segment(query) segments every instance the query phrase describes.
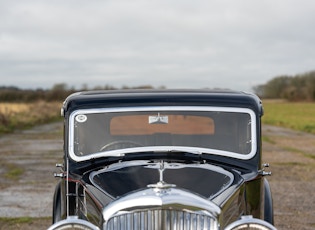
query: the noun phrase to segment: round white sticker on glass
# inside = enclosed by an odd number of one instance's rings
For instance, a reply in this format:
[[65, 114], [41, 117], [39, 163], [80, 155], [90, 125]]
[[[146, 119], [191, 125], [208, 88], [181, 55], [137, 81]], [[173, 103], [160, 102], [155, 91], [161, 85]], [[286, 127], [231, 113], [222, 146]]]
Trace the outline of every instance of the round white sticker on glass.
[[76, 121], [81, 123], [86, 121], [87, 120], [87, 116], [82, 114], [78, 114], [80, 115], [77, 115], [75, 119], [76, 119]]

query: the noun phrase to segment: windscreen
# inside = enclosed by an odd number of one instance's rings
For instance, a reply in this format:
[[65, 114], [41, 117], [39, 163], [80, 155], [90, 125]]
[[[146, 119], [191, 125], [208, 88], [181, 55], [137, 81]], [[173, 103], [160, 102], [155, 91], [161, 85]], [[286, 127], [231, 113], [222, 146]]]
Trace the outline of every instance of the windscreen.
[[150, 147], [168, 148], [171, 147], [190, 147], [199, 149], [203, 152], [207, 150], [211, 151], [215, 150], [221, 153], [227, 152], [244, 155], [250, 154], [253, 150], [253, 141], [255, 140], [254, 113], [247, 109], [207, 108], [193, 108], [168, 107], [166, 108], [131, 108], [124, 110], [120, 109], [116, 109], [83, 110], [77, 111], [70, 116], [70, 152], [77, 157], [100, 153], [104, 154], [116, 150], [124, 150], [129, 151], [133, 149], [139, 150]]

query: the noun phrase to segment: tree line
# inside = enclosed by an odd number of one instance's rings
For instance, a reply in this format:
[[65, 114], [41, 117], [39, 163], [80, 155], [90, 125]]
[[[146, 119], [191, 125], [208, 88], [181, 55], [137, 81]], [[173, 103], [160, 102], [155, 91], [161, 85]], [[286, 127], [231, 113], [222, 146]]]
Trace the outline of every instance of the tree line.
[[305, 73], [292, 76], [285, 75], [276, 77], [272, 79], [265, 84], [259, 85], [254, 87], [253, 89], [256, 94], [262, 98], [269, 99], [284, 99], [290, 101], [315, 101], [315, 71]]
[[[315, 71], [311, 71], [293, 76], [286, 75], [278, 76], [263, 84], [252, 87], [255, 94], [264, 99], [283, 99], [291, 101], [315, 101]], [[147, 85], [132, 87], [124, 86], [120, 88], [117, 88], [110, 85], [100, 86], [89, 89], [86, 84], [81, 87], [83, 88], [77, 89], [68, 87], [65, 83], [55, 84], [51, 89], [20, 89], [16, 87], [10, 87], [0, 86], [0, 102], [32, 102], [41, 100], [48, 101], [63, 101], [66, 97], [75, 92], [85, 90], [107, 90], [130, 89], [153, 89], [154, 87]], [[165, 88], [164, 86], [160, 86], [159, 89]]]
[[[44, 101], [63, 101], [68, 96], [73, 93], [78, 91], [89, 90], [107, 90], [130, 89], [153, 89], [153, 87], [149, 85], [146, 85], [134, 87], [122, 86], [121, 88], [117, 88], [109, 85], [101, 86], [90, 88], [89, 89], [87, 85], [83, 85], [80, 89], [71, 88], [66, 85], [68, 84], [60, 83], [61, 84], [56, 84], [50, 89], [40, 89], [42, 88], [35, 89], [21, 89], [17, 87], [11, 86], [8, 87], [4, 86], [0, 86], [0, 102], [27, 102], [25, 103], [43, 100]], [[164, 88], [162, 85], [160, 88]]]

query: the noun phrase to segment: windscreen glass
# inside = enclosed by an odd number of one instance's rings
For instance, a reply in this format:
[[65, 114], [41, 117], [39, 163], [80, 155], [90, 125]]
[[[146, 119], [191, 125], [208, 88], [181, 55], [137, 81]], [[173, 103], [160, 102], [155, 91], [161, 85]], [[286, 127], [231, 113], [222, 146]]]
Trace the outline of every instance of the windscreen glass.
[[70, 116], [70, 152], [76, 156], [84, 156], [99, 153], [109, 152], [116, 150], [130, 149], [148, 147], [171, 147], [169, 146], [192, 147], [202, 149], [203, 153], [207, 149], [246, 155], [252, 152], [255, 139], [255, 127], [253, 123], [255, 119], [254, 113], [250, 110], [246, 109], [206, 108], [201, 109], [173, 108], [136, 108], [125, 110], [101, 110], [81, 110], [74, 113]]

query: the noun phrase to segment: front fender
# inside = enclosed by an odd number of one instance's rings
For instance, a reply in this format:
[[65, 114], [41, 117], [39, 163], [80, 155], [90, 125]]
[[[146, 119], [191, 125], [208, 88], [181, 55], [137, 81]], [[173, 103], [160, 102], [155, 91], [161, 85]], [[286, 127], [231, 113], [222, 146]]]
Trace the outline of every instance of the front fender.
[[61, 180], [56, 186], [53, 199], [52, 222], [53, 224], [61, 220], [62, 218], [62, 212], [61, 189]]
[[270, 223], [270, 224], [274, 224], [274, 219], [273, 206], [273, 202], [272, 198], [271, 189], [268, 181], [265, 177], [264, 179], [264, 220]]

